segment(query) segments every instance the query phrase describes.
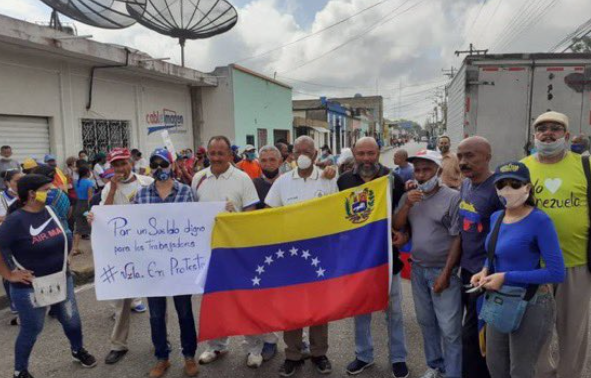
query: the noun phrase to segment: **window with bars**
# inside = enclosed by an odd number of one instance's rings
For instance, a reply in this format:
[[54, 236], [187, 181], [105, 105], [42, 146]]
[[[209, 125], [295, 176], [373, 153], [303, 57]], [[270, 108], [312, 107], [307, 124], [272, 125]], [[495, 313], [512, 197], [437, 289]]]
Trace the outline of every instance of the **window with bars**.
[[129, 121], [121, 120], [89, 119], [81, 119], [82, 131], [82, 139], [83, 149], [87, 151], [90, 159], [94, 159], [94, 157], [98, 152], [102, 152], [106, 153], [116, 147], [129, 147], [130, 131]]

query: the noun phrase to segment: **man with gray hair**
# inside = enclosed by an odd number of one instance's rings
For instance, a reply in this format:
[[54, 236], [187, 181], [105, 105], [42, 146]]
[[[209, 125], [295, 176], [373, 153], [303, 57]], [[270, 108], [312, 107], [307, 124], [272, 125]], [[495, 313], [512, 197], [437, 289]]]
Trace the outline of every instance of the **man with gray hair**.
[[[338, 192], [336, 180], [323, 177], [321, 170], [313, 164], [318, 155], [313, 139], [307, 136], [301, 136], [294, 142], [294, 152], [297, 163], [297, 168], [279, 177], [273, 184], [265, 200], [266, 204], [270, 207], [279, 207], [297, 203]], [[303, 355], [304, 344], [302, 338], [303, 329], [284, 331], [284, 340], [287, 346], [285, 351], [286, 359], [278, 374], [284, 377], [292, 376], [304, 362]], [[332, 366], [326, 355], [328, 348], [328, 324], [310, 326], [310, 337], [311, 359], [318, 371], [322, 374], [329, 374], [332, 370]]]
[[257, 209], [261, 209], [265, 208], [265, 199], [274, 182], [280, 177], [280, 169], [282, 158], [280, 150], [276, 147], [271, 145], [263, 146], [259, 151], [259, 161], [262, 171], [261, 177], [253, 179], [254, 184], [261, 202], [257, 205]]

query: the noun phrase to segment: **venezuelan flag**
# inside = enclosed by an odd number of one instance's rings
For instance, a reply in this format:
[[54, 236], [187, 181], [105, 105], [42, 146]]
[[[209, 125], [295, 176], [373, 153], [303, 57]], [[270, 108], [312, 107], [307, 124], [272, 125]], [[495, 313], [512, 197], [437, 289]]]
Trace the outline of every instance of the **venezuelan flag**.
[[199, 336], [201, 340], [236, 335], [253, 335], [275, 331], [291, 330], [382, 310], [387, 307], [391, 275], [392, 246], [391, 241], [391, 208], [388, 179], [386, 177], [346, 191], [285, 207], [240, 214], [222, 214], [216, 219], [212, 239], [212, 254], [201, 307]]

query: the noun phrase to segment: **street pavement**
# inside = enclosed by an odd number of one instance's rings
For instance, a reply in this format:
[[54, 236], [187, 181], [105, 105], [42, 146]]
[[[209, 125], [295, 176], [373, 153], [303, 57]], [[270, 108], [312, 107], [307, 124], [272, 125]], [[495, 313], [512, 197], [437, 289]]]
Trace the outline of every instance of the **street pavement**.
[[[99, 365], [92, 369], [85, 369], [72, 362], [69, 350], [69, 345], [58, 322], [50, 317], [46, 319], [45, 328], [38, 340], [31, 358], [30, 372], [36, 377], [66, 377], [87, 378], [102, 377], [146, 377], [155, 360], [150, 335], [149, 314], [133, 314], [129, 343], [130, 352], [117, 365], [105, 365], [103, 361], [109, 350], [109, 337], [113, 323], [111, 316], [112, 308], [108, 302], [97, 302], [93, 284], [77, 288], [77, 300], [83, 324], [85, 347], [99, 359]], [[280, 342], [280, 351], [276, 357], [257, 370], [246, 368], [246, 356], [241, 337], [235, 337], [231, 339], [230, 353], [222, 359], [213, 364], [201, 367], [200, 377], [278, 377], [277, 372], [283, 360], [284, 342]], [[331, 323], [329, 330], [329, 350], [328, 355], [333, 364], [333, 372], [331, 376], [346, 376], [345, 367], [354, 357], [353, 319], [347, 319]], [[412, 377], [420, 377], [425, 369], [421, 333], [415, 317], [409, 282], [403, 281], [403, 310], [408, 352], [408, 362]], [[375, 355], [376, 365], [364, 372], [362, 376], [380, 378], [391, 377], [391, 372], [388, 360], [387, 333], [383, 313], [374, 314], [372, 325], [375, 347]], [[18, 327], [6, 325], [10, 318], [9, 310], [2, 310], [0, 316], [0, 376], [9, 377], [12, 373], [14, 357], [14, 341], [18, 332]], [[183, 377], [177, 318], [172, 304], [169, 299], [169, 339], [173, 347], [171, 355], [172, 366], [166, 376], [170, 377]], [[303, 377], [319, 376], [308, 361], [298, 376]], [[392, 166], [393, 149], [382, 153], [382, 163], [388, 166]], [[411, 155], [425, 146], [412, 142], [405, 147]], [[198, 323], [200, 297], [194, 297], [194, 312]], [[197, 355], [204, 350], [204, 345], [200, 343]], [[591, 373], [588, 369], [584, 377], [591, 377]]]

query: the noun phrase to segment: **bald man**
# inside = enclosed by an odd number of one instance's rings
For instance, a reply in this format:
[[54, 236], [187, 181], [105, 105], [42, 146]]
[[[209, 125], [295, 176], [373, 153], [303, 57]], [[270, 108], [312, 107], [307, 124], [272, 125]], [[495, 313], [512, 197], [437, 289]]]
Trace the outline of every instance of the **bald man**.
[[[392, 189], [392, 209], [396, 208], [400, 199], [404, 193], [404, 183], [400, 177], [379, 163], [380, 152], [378, 144], [374, 138], [364, 137], [357, 141], [352, 150], [355, 161], [354, 171], [347, 172], [340, 176], [337, 182], [340, 191], [356, 187], [381, 177], [391, 175]], [[401, 279], [399, 274], [402, 269], [403, 265], [399, 258], [398, 248], [393, 247], [393, 274], [390, 293], [389, 306], [386, 313], [390, 362], [392, 369], [392, 377], [397, 378], [406, 378], [410, 374], [406, 362], [407, 352], [404, 333], [403, 323]], [[357, 375], [374, 364], [374, 348], [371, 333], [371, 323], [372, 313], [355, 317], [354, 321], [355, 327], [355, 360], [348, 364], [347, 373], [351, 375]]]
[[413, 165], [408, 162], [408, 153], [405, 149], [400, 149], [395, 152], [394, 157], [394, 163], [397, 167], [395, 169], [395, 173], [398, 174], [405, 183], [410, 180], [414, 180], [414, 169]]
[[[490, 229], [490, 216], [496, 211], [503, 209], [494, 185], [494, 176], [489, 166], [492, 155], [491, 145], [484, 137], [474, 136], [462, 141], [458, 147], [457, 155], [460, 169], [464, 179], [460, 188], [461, 199], [459, 215], [461, 227], [460, 232], [462, 243], [462, 254], [460, 262], [462, 280], [464, 285], [470, 284], [470, 277], [482, 269], [486, 258], [485, 241]], [[465, 309], [465, 314], [462, 332], [463, 350], [463, 359], [462, 374], [464, 378], [472, 377], [485, 378], [490, 377], [485, 360], [480, 352], [478, 324], [477, 301], [482, 299], [463, 293], [462, 302]]]

